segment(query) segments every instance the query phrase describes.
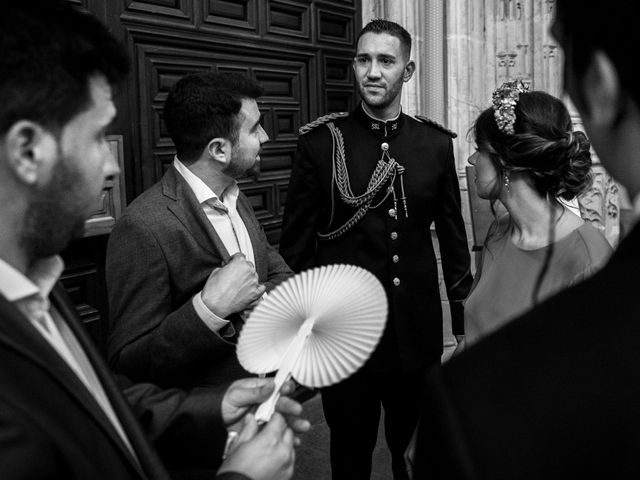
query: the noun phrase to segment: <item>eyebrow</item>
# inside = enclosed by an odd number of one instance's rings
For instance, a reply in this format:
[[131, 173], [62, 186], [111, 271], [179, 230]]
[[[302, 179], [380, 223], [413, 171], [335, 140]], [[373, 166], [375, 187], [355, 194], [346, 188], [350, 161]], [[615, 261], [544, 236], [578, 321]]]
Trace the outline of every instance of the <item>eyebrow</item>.
[[[397, 57], [395, 55], [387, 53], [379, 53], [375, 55], [373, 55], [377, 58], [383, 58], [394, 59], [394, 61]], [[361, 58], [371, 58], [372, 56], [371, 54], [367, 53], [359, 53], [361, 54], [356, 54], [355, 57], [356, 59]]]

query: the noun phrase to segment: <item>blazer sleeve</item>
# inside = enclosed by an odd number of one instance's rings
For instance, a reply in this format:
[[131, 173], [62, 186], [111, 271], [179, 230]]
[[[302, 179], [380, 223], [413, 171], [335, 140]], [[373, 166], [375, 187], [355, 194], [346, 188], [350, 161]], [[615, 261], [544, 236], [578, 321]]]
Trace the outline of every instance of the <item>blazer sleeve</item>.
[[449, 138], [447, 152], [445, 158], [446, 163], [443, 177], [439, 186], [439, 196], [435, 220], [435, 224], [442, 260], [443, 273], [451, 312], [453, 333], [459, 335], [464, 333], [464, 323], [463, 302], [467, 297], [473, 280], [470, 269], [470, 257], [464, 222], [461, 210], [461, 200], [454, 158], [452, 142]]
[[211, 468], [218, 468], [222, 461], [222, 455], [226, 443], [227, 431], [222, 419], [221, 406], [227, 386], [211, 388], [197, 388], [187, 392], [177, 389], [163, 389], [151, 384], [135, 384], [122, 376], [118, 376], [117, 381], [143, 430], [158, 452], [165, 465], [174, 468], [206, 467]]
[[108, 341], [108, 355], [111, 366], [117, 371], [135, 380], [148, 381], [162, 385], [180, 384], [179, 380], [205, 357], [210, 361], [217, 350], [227, 356], [230, 343], [209, 329], [198, 316], [190, 299], [176, 309], [172, 302], [172, 295], [170, 273], [161, 245], [143, 219], [138, 217], [134, 219], [125, 214], [116, 224], [111, 234], [107, 249], [106, 276], [110, 313], [110, 335]]
[[319, 213], [321, 209], [319, 190], [317, 175], [312, 162], [311, 147], [306, 136], [302, 135], [299, 139], [293, 165], [287, 193], [280, 244], [280, 252], [282, 256], [295, 273], [315, 266], [315, 257], [317, 241], [317, 228]]

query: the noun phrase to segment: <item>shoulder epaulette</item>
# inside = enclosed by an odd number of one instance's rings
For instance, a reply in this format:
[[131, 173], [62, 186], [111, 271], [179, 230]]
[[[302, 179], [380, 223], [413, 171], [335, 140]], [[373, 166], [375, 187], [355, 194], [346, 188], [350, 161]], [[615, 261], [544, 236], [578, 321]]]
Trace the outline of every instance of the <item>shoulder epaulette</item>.
[[299, 134], [301, 135], [307, 133], [317, 127], [321, 125], [329, 122], [338, 118], [346, 117], [350, 114], [347, 112], [335, 112], [319, 117], [316, 119], [299, 128]]
[[415, 115], [415, 118], [422, 122], [434, 127], [439, 130], [449, 135], [453, 138], [457, 138], [457, 133], [453, 132], [452, 130], [448, 129], [442, 125], [435, 121], [427, 117], [419, 115]]

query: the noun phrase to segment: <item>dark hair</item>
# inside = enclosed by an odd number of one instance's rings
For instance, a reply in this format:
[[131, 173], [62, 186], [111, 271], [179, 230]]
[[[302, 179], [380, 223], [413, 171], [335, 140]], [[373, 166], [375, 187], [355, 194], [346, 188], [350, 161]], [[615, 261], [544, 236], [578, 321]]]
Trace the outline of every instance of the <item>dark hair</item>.
[[407, 57], [410, 57], [412, 42], [411, 36], [407, 31], [407, 30], [397, 23], [388, 20], [380, 19], [374, 19], [367, 24], [360, 32], [356, 40], [356, 46], [360, 39], [364, 34], [369, 33], [381, 34], [384, 33], [397, 37], [405, 51]]
[[264, 93], [262, 87], [255, 81], [241, 74], [223, 73], [198, 73], [183, 77], [172, 87], [164, 107], [164, 121], [169, 134], [174, 142], [180, 160], [188, 163], [196, 160], [211, 139], [218, 137], [226, 138], [235, 143], [238, 137], [238, 121], [237, 116], [241, 109], [243, 99], [256, 99]]
[[[580, 194], [590, 186], [592, 179], [590, 171], [591, 165], [590, 144], [585, 134], [579, 131], [573, 131], [570, 115], [565, 105], [555, 97], [539, 90], [520, 94], [515, 107], [514, 134], [505, 133], [499, 129], [495, 119], [493, 106], [484, 110], [475, 121], [472, 130], [478, 150], [489, 155], [494, 166], [501, 176], [506, 172], [514, 175], [521, 174], [530, 180], [532, 186], [541, 196], [558, 197], [569, 200]], [[501, 186], [499, 182], [496, 186], [496, 195]]]
[[126, 52], [102, 24], [92, 16], [75, 10], [66, 0], [24, 0], [3, 4], [0, 20], [0, 135], [4, 134], [15, 122], [23, 119], [37, 122], [56, 134], [76, 115], [88, 107], [90, 100], [89, 80], [93, 75], [103, 74], [113, 87], [125, 78], [129, 68]]
[[[565, 59], [570, 62], [574, 78], [584, 78], [584, 74], [596, 51], [601, 50], [611, 59], [618, 73], [622, 89], [630, 95], [637, 105], [640, 105], [640, 77], [636, 70], [636, 62], [629, 49], [638, 44], [639, 37], [637, 25], [637, 21], [640, 16], [640, 3], [636, 1], [619, 1], [607, 4], [596, 0], [584, 0], [577, 2], [566, 0], [558, 0], [556, 8], [556, 23], [558, 39], [566, 52]], [[577, 101], [583, 101], [580, 95]]]

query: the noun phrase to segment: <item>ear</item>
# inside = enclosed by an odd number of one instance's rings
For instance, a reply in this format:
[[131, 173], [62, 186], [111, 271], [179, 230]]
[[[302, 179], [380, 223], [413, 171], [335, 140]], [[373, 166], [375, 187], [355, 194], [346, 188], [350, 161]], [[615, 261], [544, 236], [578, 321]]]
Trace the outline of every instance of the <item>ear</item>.
[[207, 148], [208, 153], [211, 158], [222, 166], [227, 165], [231, 157], [232, 145], [230, 141], [222, 137], [218, 137], [213, 139], [208, 143]]
[[33, 185], [40, 182], [47, 177], [58, 157], [58, 142], [52, 133], [35, 122], [25, 120], [21, 120], [12, 125], [6, 133], [4, 141], [4, 155], [7, 160], [7, 166], [19, 182], [28, 185]]
[[403, 78], [403, 82], [407, 82], [411, 79], [413, 74], [414, 74], [416, 66], [415, 67], [415, 63], [413, 60], [409, 60], [404, 69]]
[[601, 51], [597, 51], [594, 55], [582, 81], [583, 96], [590, 123], [594, 126], [608, 128], [614, 125], [620, 117], [624, 104], [618, 74], [616, 69], [608, 56]]

